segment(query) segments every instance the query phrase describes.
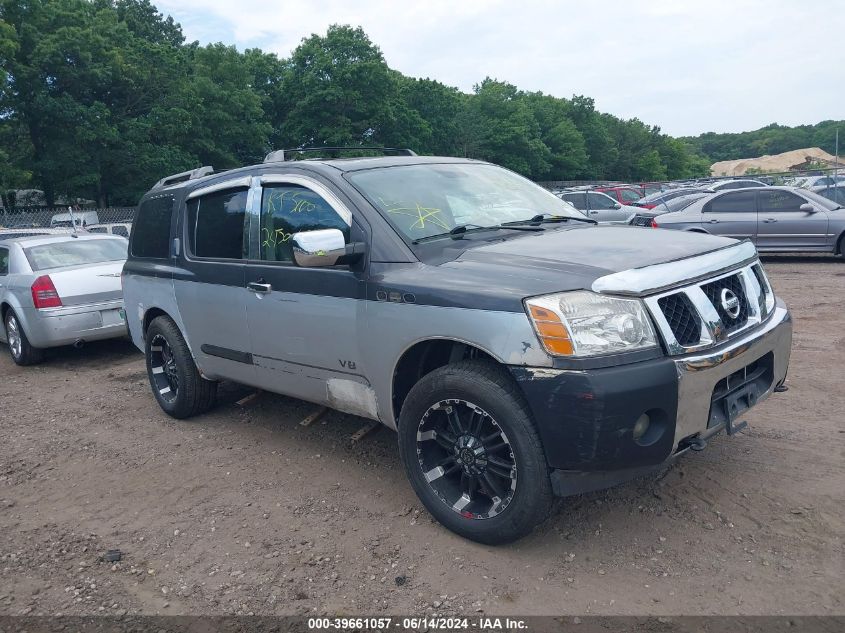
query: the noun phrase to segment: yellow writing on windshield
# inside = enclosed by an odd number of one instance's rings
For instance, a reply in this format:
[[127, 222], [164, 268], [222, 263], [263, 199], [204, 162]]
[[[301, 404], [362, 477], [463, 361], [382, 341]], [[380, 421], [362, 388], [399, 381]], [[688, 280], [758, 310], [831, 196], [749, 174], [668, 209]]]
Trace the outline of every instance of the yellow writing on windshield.
[[406, 216], [412, 218], [413, 220], [409, 227], [409, 230], [425, 228], [427, 222], [448, 231], [450, 228], [446, 221], [441, 217], [442, 209], [424, 206], [416, 202], [414, 207], [403, 207], [393, 204], [387, 204], [381, 198], [380, 200], [389, 214]]

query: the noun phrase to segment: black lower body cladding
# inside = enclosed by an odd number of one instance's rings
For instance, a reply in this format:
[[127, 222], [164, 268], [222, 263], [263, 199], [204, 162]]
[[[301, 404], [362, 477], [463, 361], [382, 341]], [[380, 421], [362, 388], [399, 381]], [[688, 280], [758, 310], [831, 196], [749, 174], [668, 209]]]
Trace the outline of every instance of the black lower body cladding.
[[[511, 366], [510, 370], [528, 403], [540, 434], [549, 466], [554, 469], [573, 471], [618, 471], [659, 465], [670, 457], [673, 449], [678, 405], [678, 378], [675, 365], [670, 359], [662, 358], [616, 367], [577, 371]], [[636, 438], [635, 427], [643, 414], [648, 415], [649, 429], [642, 437]]]

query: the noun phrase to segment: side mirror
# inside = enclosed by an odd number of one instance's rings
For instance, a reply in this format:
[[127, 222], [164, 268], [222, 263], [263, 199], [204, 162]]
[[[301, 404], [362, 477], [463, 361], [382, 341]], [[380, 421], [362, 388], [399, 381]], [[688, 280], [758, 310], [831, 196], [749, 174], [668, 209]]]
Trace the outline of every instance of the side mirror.
[[810, 213], [816, 213], [817, 209], [812, 204], [808, 203], [803, 203], [805, 204], [800, 205], [799, 210], [803, 212]]
[[326, 267], [351, 263], [360, 257], [364, 251], [364, 244], [358, 243], [346, 244], [343, 233], [338, 229], [323, 229], [319, 230], [296, 232], [292, 237], [292, 247], [295, 263], [301, 267]]
[[613, 204], [613, 209], [618, 210], [622, 208], [622, 204], [617, 202]]

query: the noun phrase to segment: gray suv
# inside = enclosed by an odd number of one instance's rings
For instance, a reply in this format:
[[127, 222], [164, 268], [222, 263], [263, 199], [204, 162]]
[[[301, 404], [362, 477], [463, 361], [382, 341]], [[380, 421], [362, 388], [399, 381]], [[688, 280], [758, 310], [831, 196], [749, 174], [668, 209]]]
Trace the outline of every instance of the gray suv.
[[824, 252], [843, 255], [845, 244], [845, 210], [839, 203], [807, 190], [795, 187], [770, 186], [722, 192], [695, 201], [680, 211], [662, 214], [653, 219], [651, 227], [691, 231], [751, 240], [760, 252]]
[[144, 351], [153, 394], [164, 411], [179, 419], [199, 414], [214, 406], [217, 381], [230, 380], [317, 403], [380, 422], [398, 432], [399, 453], [410, 483], [426, 508], [447, 528], [481, 543], [503, 543], [523, 536], [548, 515], [554, 497], [602, 488], [649, 472], [691, 450], [702, 450], [713, 435], [739, 431], [745, 411], [781, 388], [786, 378], [792, 335], [790, 312], [775, 296], [750, 241], [595, 224], [544, 189], [501, 167], [467, 159], [417, 156], [405, 149], [392, 156], [292, 161], [285, 152], [272, 152], [263, 164], [214, 174], [208, 167], [162, 179], [140, 202], [123, 279], [128, 326], [133, 342]]

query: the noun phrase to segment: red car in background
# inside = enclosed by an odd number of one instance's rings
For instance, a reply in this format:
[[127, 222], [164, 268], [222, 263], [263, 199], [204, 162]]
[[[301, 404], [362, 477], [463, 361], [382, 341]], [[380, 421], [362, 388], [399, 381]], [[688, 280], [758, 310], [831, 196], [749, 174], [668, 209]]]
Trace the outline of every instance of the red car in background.
[[642, 197], [642, 195], [638, 190], [631, 186], [614, 186], [610, 187], [599, 187], [592, 189], [605, 194], [616, 200], [621, 204], [626, 205], [631, 205]]

